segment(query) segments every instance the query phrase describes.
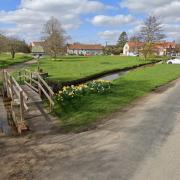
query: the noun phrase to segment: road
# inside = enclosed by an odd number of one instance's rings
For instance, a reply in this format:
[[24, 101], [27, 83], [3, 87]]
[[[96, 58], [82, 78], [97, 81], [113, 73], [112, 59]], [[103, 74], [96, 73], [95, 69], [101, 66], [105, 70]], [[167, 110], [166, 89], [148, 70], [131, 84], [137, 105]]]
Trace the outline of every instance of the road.
[[5, 137], [0, 137], [0, 179], [33, 179], [37, 180], [41, 179], [48, 180], [170, 180], [179, 180], [180, 174], [180, 110], [180, 79], [167, 86], [159, 88], [158, 90], [132, 104], [116, 113], [111, 115], [99, 125], [96, 129], [77, 134], [62, 134], [59, 132], [43, 135], [29, 135], [17, 138]]

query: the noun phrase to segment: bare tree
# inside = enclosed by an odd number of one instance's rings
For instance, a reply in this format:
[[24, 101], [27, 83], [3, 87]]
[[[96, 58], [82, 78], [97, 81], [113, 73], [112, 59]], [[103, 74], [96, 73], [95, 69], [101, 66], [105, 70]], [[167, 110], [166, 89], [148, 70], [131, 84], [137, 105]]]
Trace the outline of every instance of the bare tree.
[[145, 43], [144, 44], [141, 51], [144, 56], [145, 60], [147, 59], [148, 55], [152, 54], [153, 52], [154, 47], [154, 43], [159, 41], [165, 38], [165, 36], [163, 32], [163, 29], [161, 23], [157, 17], [153, 16], [149, 16], [144, 22], [144, 24], [142, 28], [141, 27], [140, 35], [141, 41]]
[[129, 39], [129, 41], [136, 42], [141, 42], [141, 38], [139, 34], [133, 34]]
[[12, 59], [16, 58], [15, 57], [16, 52], [19, 52], [20, 50], [19, 51], [20, 47], [20, 40], [16, 39], [18, 38], [11, 37], [7, 39], [8, 43], [8, 51], [10, 51]]
[[65, 41], [66, 43], [67, 38], [66, 34], [62, 27], [60, 23], [57, 18], [51, 17], [46, 23], [43, 28], [43, 30], [44, 38], [43, 36], [44, 42], [44, 46], [45, 52], [55, 58], [59, 55], [64, 53]]
[[161, 23], [157, 17], [153, 16], [149, 16], [144, 22], [144, 24], [142, 28], [141, 27], [140, 35], [141, 39], [145, 42], [146, 42], [150, 43], [159, 41], [165, 38], [165, 36], [163, 32], [163, 29]]
[[176, 55], [180, 55], [180, 44], [176, 44], [175, 51]]

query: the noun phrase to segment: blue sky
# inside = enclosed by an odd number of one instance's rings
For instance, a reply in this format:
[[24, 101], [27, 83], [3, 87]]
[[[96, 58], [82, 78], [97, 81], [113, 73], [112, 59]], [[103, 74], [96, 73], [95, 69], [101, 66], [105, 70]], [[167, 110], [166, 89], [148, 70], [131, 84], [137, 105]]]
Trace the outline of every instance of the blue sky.
[[149, 14], [154, 15], [160, 18], [167, 36], [167, 40], [173, 40], [180, 41], [180, 15], [179, 11], [180, 7], [180, 0], [155, 0], [157, 1], [142, 0], [72, 0], [0, 0], [0, 31], [6, 34], [6, 35], [19, 37], [29, 42], [40, 39], [42, 35], [42, 25], [52, 16], [58, 18], [64, 28], [71, 37], [71, 42], [94, 43], [103, 43], [107, 42], [110, 44], [115, 44], [121, 31], [126, 31], [130, 37], [138, 32], [144, 20]]

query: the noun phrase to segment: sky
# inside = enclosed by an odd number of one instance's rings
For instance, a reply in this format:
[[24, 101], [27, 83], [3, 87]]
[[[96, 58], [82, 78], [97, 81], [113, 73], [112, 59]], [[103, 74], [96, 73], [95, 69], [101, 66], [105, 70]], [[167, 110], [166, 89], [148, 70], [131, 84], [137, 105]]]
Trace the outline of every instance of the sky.
[[126, 31], [129, 37], [136, 34], [140, 29], [145, 19], [150, 15], [158, 17], [161, 22], [168, 41], [173, 41], [180, 42], [180, 0], [0, 0], [0, 31], [8, 36], [12, 36], [24, 39], [29, 42], [40, 40], [42, 36], [43, 26], [47, 21], [49, 19], [53, 16], [59, 20], [67, 33], [71, 38], [70, 42], [93, 43], [112, 44], [116, 43], [119, 36], [122, 31]]

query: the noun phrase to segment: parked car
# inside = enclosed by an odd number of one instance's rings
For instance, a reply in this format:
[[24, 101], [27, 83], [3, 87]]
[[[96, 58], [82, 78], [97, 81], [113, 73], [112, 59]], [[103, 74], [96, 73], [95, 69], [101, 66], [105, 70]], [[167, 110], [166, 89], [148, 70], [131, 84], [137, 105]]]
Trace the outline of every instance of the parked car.
[[172, 59], [167, 61], [167, 64], [180, 64], [180, 57], [175, 58], [177, 59]]
[[139, 54], [133, 53], [130, 52], [128, 56], [140, 56], [138, 55]]

